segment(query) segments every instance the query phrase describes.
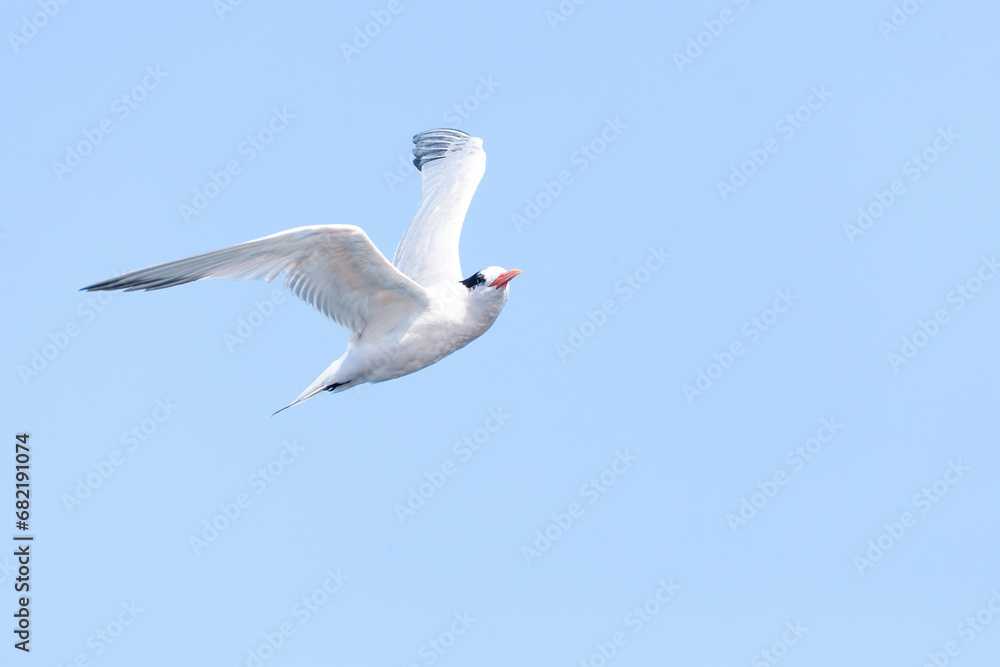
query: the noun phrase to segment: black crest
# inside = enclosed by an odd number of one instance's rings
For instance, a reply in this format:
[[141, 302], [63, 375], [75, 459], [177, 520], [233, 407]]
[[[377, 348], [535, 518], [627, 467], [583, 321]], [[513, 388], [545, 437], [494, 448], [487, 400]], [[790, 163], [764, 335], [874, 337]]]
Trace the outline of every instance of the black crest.
[[470, 290], [474, 289], [476, 286], [481, 285], [485, 283], [485, 277], [482, 272], [478, 272], [465, 280], [459, 281], [464, 285]]

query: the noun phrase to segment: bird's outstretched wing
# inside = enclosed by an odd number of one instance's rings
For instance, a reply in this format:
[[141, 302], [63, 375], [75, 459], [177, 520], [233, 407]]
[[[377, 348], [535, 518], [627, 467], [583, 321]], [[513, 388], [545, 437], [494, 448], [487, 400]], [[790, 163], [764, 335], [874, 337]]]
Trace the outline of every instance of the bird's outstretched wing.
[[480, 139], [454, 129], [438, 129], [420, 133], [414, 137], [414, 164], [422, 173], [422, 197], [418, 212], [404, 234], [396, 250], [393, 263], [402, 272], [424, 287], [460, 281], [463, 277], [459, 260], [459, 240], [464, 219], [472, 198], [485, 170], [485, 153]]
[[106, 290], [154, 290], [183, 284], [202, 279], [246, 279], [263, 278], [271, 282], [284, 272], [284, 285], [297, 296], [352, 333], [359, 333], [369, 324], [377, 325], [379, 321], [404, 321], [424, 308], [428, 302], [425, 290], [390, 264], [361, 229], [352, 225], [322, 225], [296, 228], [227, 248], [134, 271], [82, 288], [89, 291]]

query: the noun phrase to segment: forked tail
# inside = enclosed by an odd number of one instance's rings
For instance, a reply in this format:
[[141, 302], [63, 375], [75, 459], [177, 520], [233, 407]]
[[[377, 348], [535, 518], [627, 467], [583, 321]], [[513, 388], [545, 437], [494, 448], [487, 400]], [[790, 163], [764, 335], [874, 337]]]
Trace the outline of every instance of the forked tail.
[[336, 378], [346, 354], [335, 362], [325, 371], [290, 404], [269, 415], [269, 418], [287, 409], [305, 401], [324, 391], [339, 392], [361, 383], [355, 379], [342, 379]]

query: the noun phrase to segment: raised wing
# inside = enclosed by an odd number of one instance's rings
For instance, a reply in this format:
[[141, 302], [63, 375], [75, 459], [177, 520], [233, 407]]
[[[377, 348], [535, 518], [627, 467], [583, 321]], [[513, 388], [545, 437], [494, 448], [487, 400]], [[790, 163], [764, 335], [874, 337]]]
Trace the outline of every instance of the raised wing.
[[422, 310], [428, 302], [425, 290], [392, 266], [360, 228], [349, 224], [301, 227], [223, 249], [149, 267], [88, 286], [84, 290], [155, 290], [203, 279], [246, 279], [263, 278], [272, 282], [283, 272], [285, 276], [284, 285], [297, 296], [352, 333], [360, 333], [368, 324], [391, 321], [382, 318], [404, 320]]
[[485, 153], [480, 139], [454, 129], [436, 129], [414, 136], [414, 164], [422, 173], [422, 199], [417, 213], [397, 247], [393, 263], [399, 270], [424, 287], [460, 281], [463, 277], [459, 259], [459, 240], [464, 219], [472, 198], [485, 170]]

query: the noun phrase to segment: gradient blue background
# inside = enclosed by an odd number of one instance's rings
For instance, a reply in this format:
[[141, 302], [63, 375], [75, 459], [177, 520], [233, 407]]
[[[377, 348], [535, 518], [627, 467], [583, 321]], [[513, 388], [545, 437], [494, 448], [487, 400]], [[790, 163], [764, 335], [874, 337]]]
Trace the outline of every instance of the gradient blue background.
[[[995, 665], [1000, 651], [1000, 616], [966, 642], [957, 626], [986, 606], [1000, 582], [1000, 534], [997, 515], [1000, 281], [989, 282], [960, 310], [947, 296], [1000, 250], [996, 188], [1000, 7], [986, 1], [928, 2], [887, 38], [878, 27], [893, 14], [893, 2], [586, 2], [552, 28], [558, 0], [480, 5], [403, 1], [389, 24], [348, 62], [340, 48], [390, 3], [245, 2], [219, 17], [210, 0], [164, 3], [70, 2], [16, 50], [10, 39], [40, 7], [18, 0], [3, 9], [0, 257], [8, 280], [2, 390], [4, 438], [27, 429], [33, 449], [33, 637], [30, 657], [12, 649], [12, 559], [0, 557], [2, 664], [57, 665], [242, 665], [285, 622], [296, 630], [264, 665], [600, 665], [598, 646], [622, 631], [627, 638], [608, 665], [771, 665], [759, 652], [783, 641], [787, 622], [808, 629], [779, 661], [783, 665], [922, 665], [954, 640], [954, 666]], [[342, 353], [347, 335], [290, 296], [232, 352], [224, 339], [277, 287], [261, 282], [206, 282], [154, 293], [115, 293], [98, 313], [78, 288], [118, 273], [310, 224], [358, 223], [390, 257], [420, 198], [416, 171], [391, 179], [417, 131], [454, 125], [484, 139], [489, 165], [466, 220], [461, 253], [466, 275], [492, 263], [523, 270], [497, 323], [483, 338], [431, 368], [396, 381], [317, 398], [268, 420]], [[843, 229], [897, 178], [907, 189], [870, 229], [851, 243]], [[242, 169], [201, 214], [186, 222], [178, 209], [234, 158]], [[735, 340], [746, 352], [693, 404], [681, 391]], [[195, 554], [188, 541], [242, 492], [253, 502], [209, 547]], [[909, 363], [895, 370], [886, 359], [939, 308], [950, 318]], [[725, 202], [716, 183], [772, 137], [779, 149]], [[62, 181], [51, 166], [106, 117], [115, 129]], [[789, 479], [744, 527], [731, 531], [727, 516], [779, 470]], [[854, 560], [907, 510], [917, 520], [880, 560], [860, 574]], [[521, 550], [575, 501], [584, 513], [530, 566]], [[457, 471], [403, 524], [393, 508], [450, 459]], [[814, 435], [825, 417], [844, 426], [800, 472], [785, 455]], [[593, 505], [580, 492], [622, 450], [638, 458]], [[971, 469], [924, 515], [911, 499], [943, 476], [951, 459]], [[249, 478], [292, 439], [304, 449], [259, 496]], [[276, 107], [295, 117], [252, 162], [238, 150], [267, 123]], [[305, 622], [292, 609], [339, 568], [350, 579]], [[574, 180], [526, 227], [511, 221], [564, 169]], [[656, 593], [662, 579], [681, 588], [637, 634], [625, 616]], [[452, 449], [500, 408], [510, 417], [467, 462]], [[124, 461], [72, 512], [64, 499], [117, 449]], [[754, 342], [741, 328], [771, 305], [780, 289], [798, 301]], [[615, 286], [662, 246], [672, 258], [629, 298]], [[556, 351], [609, 298], [616, 312], [571, 356]], [[731, 23], [680, 72], [673, 58], [726, 10]], [[903, 166], [949, 128], [958, 137], [915, 182]], [[13, 531], [13, 444], [0, 460], [4, 545]], [[111, 105], [142, 82], [147, 66], [167, 75], [125, 119]], [[168, 399], [178, 406], [134, 452], [121, 439]], [[832, 94], [790, 137], [775, 125], [806, 102], [814, 86]], [[627, 126], [583, 172], [578, 154], [611, 119]], [[110, 646], [97, 639], [133, 600], [143, 610]], [[465, 612], [476, 620], [442, 655], [428, 647]], [[36, 376], [21, 375], [54, 339], [66, 343]]]

